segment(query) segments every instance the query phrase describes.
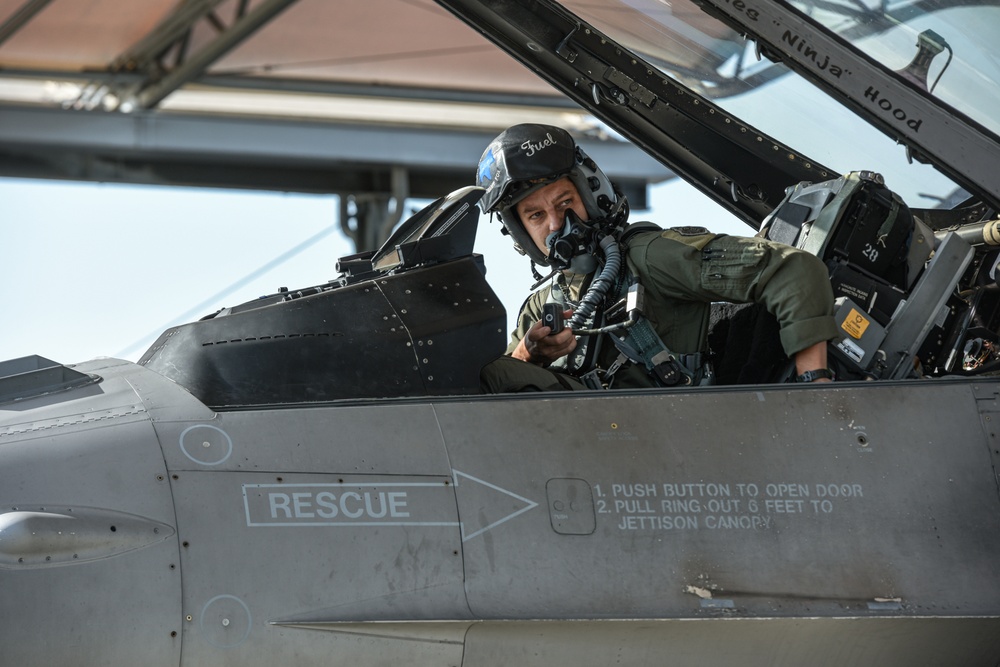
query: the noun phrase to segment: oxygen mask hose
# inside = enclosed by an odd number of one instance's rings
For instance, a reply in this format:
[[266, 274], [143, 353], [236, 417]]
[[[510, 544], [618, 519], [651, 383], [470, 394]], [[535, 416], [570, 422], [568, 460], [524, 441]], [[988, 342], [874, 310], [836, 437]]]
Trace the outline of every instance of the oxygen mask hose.
[[572, 317], [566, 325], [570, 328], [575, 330], [581, 327], [594, 313], [597, 307], [604, 299], [608, 292], [617, 280], [622, 264], [621, 252], [617, 242], [611, 235], [604, 235], [599, 242], [599, 247], [605, 258], [605, 264], [578, 305]]

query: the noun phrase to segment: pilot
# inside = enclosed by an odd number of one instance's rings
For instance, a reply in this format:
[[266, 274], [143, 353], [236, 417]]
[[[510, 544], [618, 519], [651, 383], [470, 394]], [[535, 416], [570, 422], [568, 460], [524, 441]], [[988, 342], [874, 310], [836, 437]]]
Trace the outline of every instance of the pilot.
[[[477, 184], [486, 190], [479, 204], [483, 211], [496, 215], [518, 251], [530, 258], [537, 284], [549, 283], [526, 299], [505, 355], [485, 367], [480, 375], [484, 393], [536, 390], [626, 388], [710, 384], [713, 380], [707, 345], [711, 302], [760, 303], [777, 318], [781, 347], [794, 362], [794, 379], [799, 382], [832, 381], [826, 358], [826, 342], [837, 336], [831, 286], [824, 263], [811, 254], [772, 241], [710, 233], [701, 227], [680, 227], [664, 230], [650, 223], [628, 224], [629, 208], [624, 196], [563, 128], [523, 123], [506, 129], [488, 145], [478, 165]], [[556, 324], [560, 314], [566, 325], [556, 333], [546, 322]], [[536, 265], [551, 272], [543, 278]]]

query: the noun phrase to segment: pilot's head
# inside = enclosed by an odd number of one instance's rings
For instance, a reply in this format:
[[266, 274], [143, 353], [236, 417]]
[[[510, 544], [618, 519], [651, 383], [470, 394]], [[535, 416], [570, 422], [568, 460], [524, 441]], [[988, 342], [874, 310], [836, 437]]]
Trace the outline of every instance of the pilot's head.
[[520, 124], [508, 128], [490, 143], [479, 162], [476, 184], [486, 190], [479, 204], [484, 212], [498, 214], [505, 231], [513, 237], [517, 249], [538, 264], [547, 265], [546, 236], [561, 229], [567, 210], [573, 210], [581, 220], [607, 220], [616, 226], [624, 224], [629, 212], [624, 197], [596, 164], [575, 142], [568, 132], [555, 126], [535, 124]]

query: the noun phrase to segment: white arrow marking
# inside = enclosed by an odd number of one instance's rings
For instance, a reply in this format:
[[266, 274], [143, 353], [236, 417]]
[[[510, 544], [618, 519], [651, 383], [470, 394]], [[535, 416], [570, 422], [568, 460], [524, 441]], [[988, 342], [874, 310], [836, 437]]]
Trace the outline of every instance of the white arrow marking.
[[525, 507], [507, 515], [470, 534], [466, 535], [465, 530], [465, 522], [460, 522], [463, 543], [538, 506], [537, 503], [512, 492], [480, 479], [453, 469], [454, 484], [457, 489], [460, 485], [460, 477], [474, 482], [525, 503]]
[[[513, 499], [525, 505], [467, 534], [466, 521], [447, 521], [448, 507], [455, 507], [437, 492], [448, 488], [439, 482], [400, 482], [378, 481], [327, 483], [304, 482], [290, 483], [242, 484], [247, 527], [353, 526], [358, 527], [413, 526], [440, 527], [459, 527], [463, 543], [538, 506], [535, 502], [488, 482], [453, 469], [453, 483], [459, 498], [460, 518], [464, 507], [466, 516], [488, 513], [499, 505], [495, 494], [475, 495], [476, 485], [502, 494], [507, 502]], [[457, 491], [462, 479], [466, 480], [464, 498]], [[406, 489], [398, 492], [393, 489]]]

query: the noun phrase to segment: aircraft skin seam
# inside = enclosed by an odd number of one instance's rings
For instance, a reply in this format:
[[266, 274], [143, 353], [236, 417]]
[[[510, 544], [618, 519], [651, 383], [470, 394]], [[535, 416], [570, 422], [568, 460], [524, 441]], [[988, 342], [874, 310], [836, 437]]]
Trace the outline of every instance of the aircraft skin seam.
[[464, 595], [464, 605], [470, 616], [473, 617], [473, 613], [469, 602], [465, 564], [466, 560], [464, 550], [464, 532], [461, 522], [461, 516], [459, 511], [456, 487], [454, 476], [454, 470], [445, 436], [436, 408], [435, 404], [430, 404], [430, 408], [434, 418], [440, 438], [449, 472], [449, 476], [452, 480], [452, 498], [455, 504], [455, 515], [458, 520], [459, 526], [459, 539], [458, 554], [462, 562], [462, 588]]
[[0, 430], [0, 438], [9, 436], [42, 431], [69, 426], [74, 426], [101, 421], [110, 420], [146, 413], [144, 407], [132, 405], [131, 409], [112, 408], [111, 414], [97, 415], [78, 415], [74, 421], [64, 421], [65, 418], [55, 418], [41, 422], [34, 423], [29, 427], [23, 427], [13, 426]]

